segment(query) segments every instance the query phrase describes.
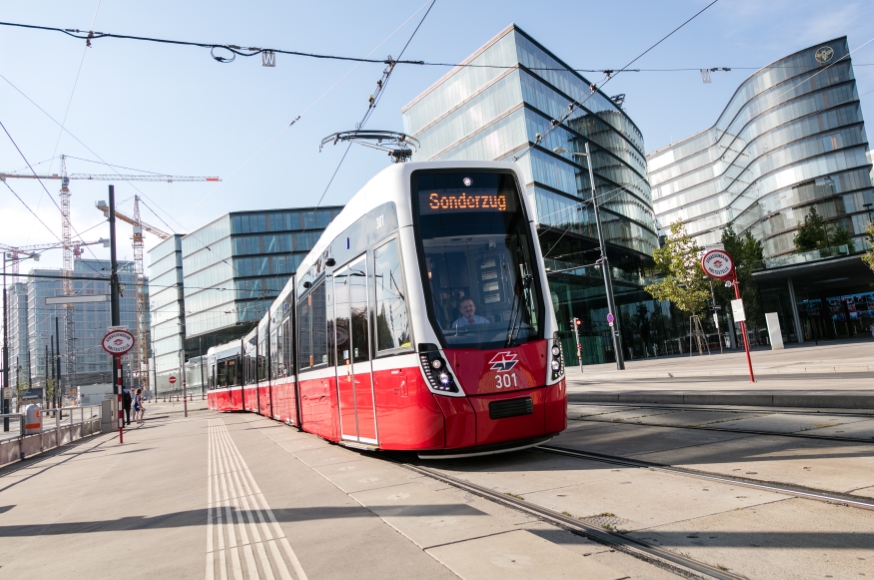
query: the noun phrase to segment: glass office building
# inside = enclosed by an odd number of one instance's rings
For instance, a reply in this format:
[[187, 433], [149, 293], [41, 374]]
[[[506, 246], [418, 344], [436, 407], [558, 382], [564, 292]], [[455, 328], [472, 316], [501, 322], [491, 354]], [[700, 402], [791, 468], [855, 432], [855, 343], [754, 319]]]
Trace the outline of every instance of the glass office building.
[[[153, 345], [158, 393], [181, 389], [181, 380], [171, 388], [168, 376], [179, 376], [181, 348], [186, 361], [204, 354], [210, 347], [237, 339], [245, 335], [262, 316], [330, 222], [337, 216], [343, 207], [327, 207], [235, 212], [227, 214], [187, 235], [169, 238], [148, 252], [153, 286], [151, 308], [154, 324]], [[197, 380], [189, 383], [196, 390]]]
[[170, 388], [169, 377], [174, 375], [178, 377], [184, 340], [184, 305], [182, 265], [182, 235], [175, 234], [161, 242], [149, 251], [151, 336], [152, 344], [152, 360], [150, 366], [153, 373], [153, 384], [159, 393], [165, 392]]
[[[59, 269], [34, 269], [29, 273], [48, 277], [30, 278], [17, 284], [14, 293], [17, 299], [18, 314], [10, 307], [10, 314], [19, 322], [14, 326], [16, 351], [10, 350], [17, 358], [22, 378], [38, 390], [44, 388], [47, 370], [51, 375], [52, 346], [55, 336], [59, 334], [60, 352], [53, 353], [60, 359], [62, 382], [66, 394], [71, 394], [71, 389], [85, 384], [111, 383], [112, 359], [102, 348], [102, 340], [111, 324], [108, 274], [111, 268], [109, 261], [89, 259], [74, 260], [73, 296], [106, 296], [107, 300], [74, 304], [74, 340], [70, 350], [74, 359], [69, 361], [65, 328], [66, 307], [62, 305], [46, 305], [46, 297], [64, 296], [63, 279], [50, 277], [63, 274]], [[128, 289], [120, 298], [120, 324], [136, 329], [135, 280], [132, 263], [119, 268], [119, 282]], [[136, 362], [128, 361], [123, 364], [125, 384], [137, 383]], [[11, 358], [10, 371], [17, 372], [15, 358]], [[15, 374], [10, 374], [10, 382], [15, 383]], [[47, 361], [46, 354], [47, 346], [50, 354]]]
[[[738, 234], [748, 231], [763, 244], [765, 259], [761, 269], [753, 273], [764, 312], [778, 312], [784, 342], [850, 337], [864, 333], [874, 320], [874, 295], [870, 291], [874, 277], [858, 255], [867, 246], [864, 236], [874, 202], [868, 142], [846, 36], [801, 50], [761, 69], [742, 83], [712, 128], [649, 154], [647, 158], [656, 215], [662, 230], [679, 218], [702, 245], [717, 243], [729, 223]], [[828, 222], [846, 229], [852, 237], [853, 244], [801, 253], [795, 252], [794, 237], [812, 207]], [[764, 329], [759, 329], [753, 339], [764, 337]]]
[[737, 232], [750, 231], [755, 238], [762, 241], [766, 258], [793, 253], [795, 232], [813, 206], [826, 219], [847, 229], [860, 246], [869, 217], [865, 204], [872, 204], [871, 163], [866, 156], [868, 145], [847, 39], [843, 37], [807, 48], [761, 69], [741, 84], [713, 127], [648, 155], [647, 159], [656, 217], [663, 231], [680, 218], [702, 245], [719, 242], [723, 229], [730, 223]]
[[[647, 356], [656, 350], [662, 355], [673, 325], [670, 305], [653, 301], [642, 289], [658, 240], [647, 174], [642, 133], [621, 107], [623, 96], [612, 97], [592, 88], [591, 82], [576, 72], [515, 25], [509, 26], [402, 109], [405, 131], [421, 143], [413, 160], [478, 160], [515, 161], [522, 170], [528, 195], [534, 202], [542, 250], [548, 268], [552, 271], [550, 286], [568, 352], [574, 352], [570, 318], [580, 317], [585, 362], [605, 362], [614, 358], [601, 271], [592, 264], [600, 256], [592, 207], [587, 158], [577, 155], [589, 144], [595, 183], [613, 276], [626, 356]], [[576, 103], [566, 121], [553, 123], [568, 113], [570, 103]]]

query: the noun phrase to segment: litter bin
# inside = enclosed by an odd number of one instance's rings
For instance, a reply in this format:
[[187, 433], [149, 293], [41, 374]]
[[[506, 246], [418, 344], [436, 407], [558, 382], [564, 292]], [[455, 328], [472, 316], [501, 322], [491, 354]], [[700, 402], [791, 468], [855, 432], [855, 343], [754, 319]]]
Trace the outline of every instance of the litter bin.
[[40, 408], [34, 404], [29, 404], [25, 410], [25, 418], [24, 431], [25, 435], [38, 434], [41, 432], [42, 421]]

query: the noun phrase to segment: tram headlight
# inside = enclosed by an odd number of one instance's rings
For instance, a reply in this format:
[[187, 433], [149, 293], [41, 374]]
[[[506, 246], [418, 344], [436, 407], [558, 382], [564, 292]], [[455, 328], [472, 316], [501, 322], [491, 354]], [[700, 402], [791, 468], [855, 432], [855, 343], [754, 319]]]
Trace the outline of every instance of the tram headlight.
[[564, 373], [564, 369], [561, 344], [558, 332], [555, 332], [553, 336], [553, 345], [550, 351], [552, 355], [552, 359], [550, 364], [552, 381], [556, 381], [562, 377]]
[[441, 393], [459, 393], [459, 388], [456, 383], [454, 378], [450, 371], [446, 362], [440, 355], [436, 345], [426, 344], [419, 344], [419, 354], [424, 376], [432, 392]]

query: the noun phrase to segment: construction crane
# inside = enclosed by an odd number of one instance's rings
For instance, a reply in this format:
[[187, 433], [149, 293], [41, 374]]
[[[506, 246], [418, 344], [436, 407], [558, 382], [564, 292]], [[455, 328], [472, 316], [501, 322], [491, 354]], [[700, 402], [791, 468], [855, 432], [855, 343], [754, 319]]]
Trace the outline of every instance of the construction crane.
[[[72, 239], [70, 215], [70, 195], [69, 180], [106, 181], [123, 181], [176, 182], [220, 182], [219, 177], [180, 176], [156, 174], [88, 174], [80, 173], [66, 174], [66, 155], [61, 155], [61, 172], [47, 175], [8, 173], [0, 172], [0, 181], [4, 181], [8, 178], [18, 178], [44, 180], [61, 180], [60, 196], [62, 219], [62, 245], [64, 249], [62, 272], [65, 276], [63, 285], [65, 297], [73, 294], [72, 275], [71, 277], [75, 244]], [[140, 382], [144, 388], [149, 389], [148, 349], [145, 319], [145, 297], [143, 255], [143, 229], [165, 239], [171, 235], [156, 228], [143, 224], [139, 215], [139, 196], [135, 198], [134, 218], [116, 214], [118, 218], [134, 225], [133, 245], [134, 249], [134, 266], [137, 284], [137, 316], [138, 364], [136, 368], [140, 371]], [[75, 366], [75, 352], [72, 347], [73, 340], [75, 336], [75, 319], [71, 303], [65, 308], [65, 333], [67, 348], [67, 362]]]
[[[21, 246], [14, 246], [7, 244], [0, 243], [0, 250], [6, 251], [11, 264], [10, 284], [14, 284], [18, 282], [19, 270], [19, 262], [28, 258], [32, 258], [36, 261], [39, 261], [40, 253], [49, 250], [62, 248], [63, 244], [56, 242], [56, 243]], [[83, 252], [82, 248], [86, 246], [101, 244], [105, 247], [109, 247], [109, 240], [102, 238], [93, 242], [72, 241], [72, 254], [76, 260], [81, 259]]]
[[[135, 194], [133, 218], [115, 209], [115, 218], [133, 225], [133, 245], [136, 295], [137, 337], [137, 346], [140, 375], [140, 383], [147, 389], [149, 385], [149, 371], [146, 314], [148, 307], [146, 297], [144, 273], [144, 230], [157, 236], [162, 240], [167, 239], [172, 235], [142, 221], [139, 208], [140, 202], [139, 196]], [[105, 201], [97, 201], [96, 206], [108, 219], [109, 213], [109, 208]]]

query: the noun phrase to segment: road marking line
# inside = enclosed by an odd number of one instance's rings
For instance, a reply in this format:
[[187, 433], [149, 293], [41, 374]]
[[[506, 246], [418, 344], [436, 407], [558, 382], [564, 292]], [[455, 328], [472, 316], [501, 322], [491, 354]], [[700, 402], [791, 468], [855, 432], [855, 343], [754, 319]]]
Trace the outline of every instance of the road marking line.
[[[257, 501], [248, 484], [247, 478], [243, 477], [242, 480], [246, 495], [252, 498], [252, 503], [255, 507], [254, 512], [260, 523], [264, 533], [265, 537], [269, 538], [268, 545], [279, 570], [280, 574], [284, 580], [293, 580], [288, 568], [277, 547], [270, 530], [266, 524], [266, 519], [261, 510], [258, 506]], [[235, 463], [235, 467], [238, 473], [243, 473], [243, 466], [239, 463], [242, 458], [238, 453], [230, 457], [231, 461]], [[224, 437], [232, 443], [228, 434], [225, 430]]]
[[[239, 477], [240, 467], [235, 456], [231, 454], [230, 461], [234, 469], [233, 474], [245, 512], [251, 534], [256, 540], [256, 549], [268, 580], [273, 580], [274, 576], [264, 546], [255, 520], [255, 516], [262, 525], [264, 520], [245, 479]], [[291, 580], [287, 567], [279, 554], [269, 530], [264, 525], [264, 531], [274, 557], [277, 561], [283, 564], [278, 566], [281, 575], [284, 579]], [[252, 497], [252, 507], [248, 499]]]
[[[219, 441], [224, 449], [225, 470], [223, 475], [233, 493], [232, 502], [243, 545], [243, 550], [250, 578], [257, 576], [257, 568], [252, 548], [252, 542], [248, 530], [249, 526], [244, 521], [244, 512], [246, 512], [246, 519], [251, 519], [251, 515], [248, 511], [249, 507], [245, 499], [236, 469], [232, 464], [233, 458], [233, 451], [225, 441]], [[265, 554], [262, 560], [262, 567], [270, 579], [274, 578]], [[255, 541], [258, 542], [257, 546], [263, 554], [263, 549], [256, 531]]]
[[208, 494], [207, 509], [207, 543], [206, 566], [206, 580], [214, 580], [215, 574], [215, 557], [213, 539], [213, 498], [212, 494], [213, 464], [212, 457], [214, 444], [211, 434], [212, 426], [209, 427], [210, 436], [208, 436], [207, 490]]
[[[209, 420], [209, 439], [207, 547], [207, 580], [215, 580], [216, 551], [222, 580], [228, 580], [226, 552], [230, 551], [233, 574], [236, 580], [260, 578], [275, 580], [274, 569], [283, 580], [308, 580], [303, 569], [240, 452], [221, 419]], [[246, 575], [239, 553], [242, 549]], [[294, 572], [293, 576], [286, 560], [290, 562]], [[217, 537], [217, 547], [213, 537], [214, 532]], [[256, 565], [255, 552], [260, 568]]]

